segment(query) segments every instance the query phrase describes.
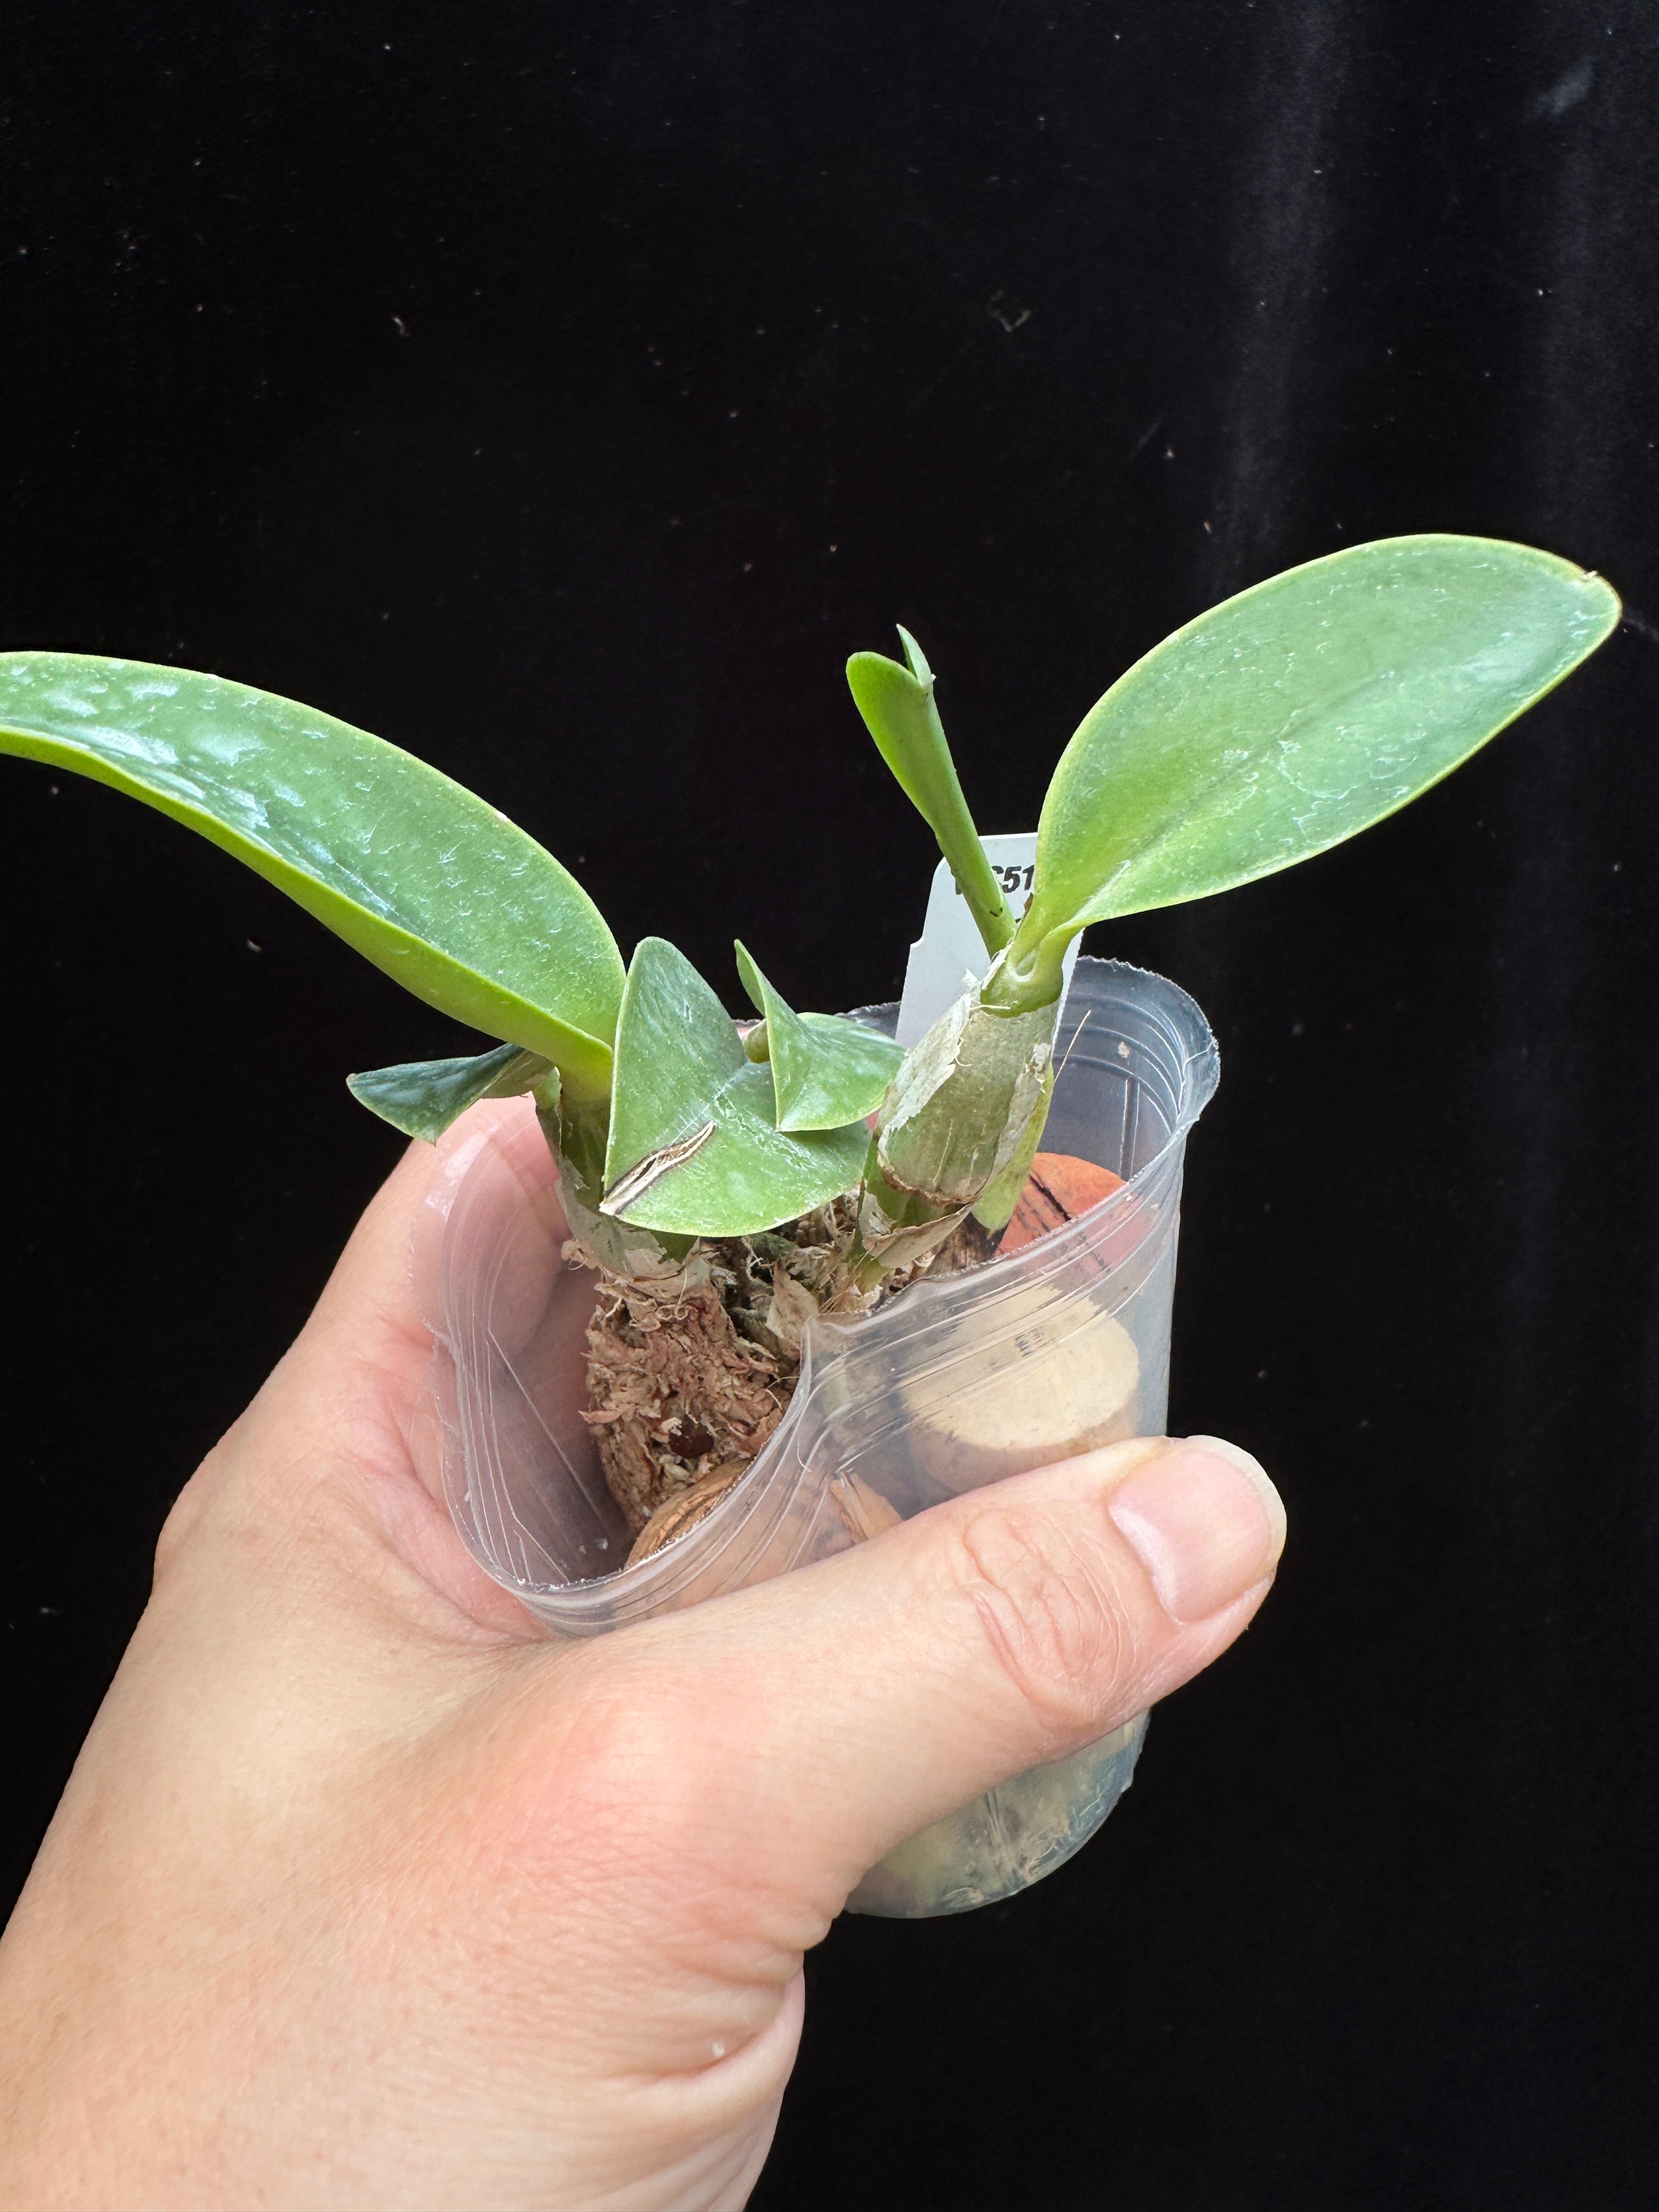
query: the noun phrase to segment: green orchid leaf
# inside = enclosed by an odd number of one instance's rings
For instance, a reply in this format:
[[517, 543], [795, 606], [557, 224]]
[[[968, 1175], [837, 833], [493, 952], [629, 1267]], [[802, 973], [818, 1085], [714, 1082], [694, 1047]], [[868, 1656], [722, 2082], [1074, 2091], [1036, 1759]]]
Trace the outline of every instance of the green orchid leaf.
[[1060, 951], [1085, 923], [1206, 896], [1285, 867], [1332, 847], [1401, 807], [1453, 769], [1565, 677], [1613, 631], [1620, 600], [1603, 580], [1534, 548], [1484, 539], [1432, 534], [1363, 544], [1278, 575], [1202, 614], [1131, 667], [1084, 720], [1057, 767], [1042, 812], [1033, 900], [988, 999], [1012, 1006], [1057, 982]]
[[908, 667], [871, 651], [854, 654], [847, 664], [847, 678], [855, 702], [884, 761], [935, 836], [988, 949], [994, 956], [1014, 935], [1014, 918], [999, 880], [987, 860], [960, 786], [935, 702], [933, 675], [915, 640], [900, 626]]
[[580, 1097], [604, 1097], [624, 972], [613, 938], [585, 891], [542, 847], [460, 785], [396, 747], [304, 706], [222, 678], [163, 666], [58, 653], [0, 653], [0, 748], [103, 781], [157, 808], [245, 861], [416, 996], [454, 1018], [547, 1058]]
[[[774, 1080], [775, 1127], [791, 1132], [838, 1128], [863, 1119], [877, 1109], [903, 1060], [902, 1049], [882, 1034], [843, 1017], [796, 1013], [774, 988], [740, 941], [735, 944], [737, 963], [744, 988], [763, 1020], [766, 1051]], [[747, 1057], [757, 1058], [753, 1036], [744, 1042]]]
[[459, 1115], [481, 1099], [509, 1097], [538, 1090], [552, 1073], [549, 1060], [508, 1043], [479, 1055], [397, 1065], [347, 1076], [348, 1088], [362, 1104], [406, 1135], [434, 1143]]
[[635, 1225], [676, 1233], [721, 1237], [753, 1234], [809, 1211], [857, 1186], [870, 1139], [861, 1120], [845, 1128], [795, 1133], [777, 1129], [772, 1069], [747, 1059], [735, 1024], [709, 987], [676, 947], [648, 937], [637, 946], [628, 972], [618, 1027], [603, 1212]]

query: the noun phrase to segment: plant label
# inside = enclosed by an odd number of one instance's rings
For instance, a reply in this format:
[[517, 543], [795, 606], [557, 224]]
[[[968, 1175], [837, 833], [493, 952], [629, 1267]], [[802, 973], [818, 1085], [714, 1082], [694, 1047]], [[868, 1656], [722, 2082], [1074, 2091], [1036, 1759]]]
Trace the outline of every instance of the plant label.
[[[933, 872], [921, 937], [911, 946], [896, 1035], [897, 1043], [907, 1048], [916, 1042], [963, 993], [982, 979], [991, 962], [968, 904], [957, 887], [949, 862], [941, 860]], [[1030, 896], [1036, 858], [1036, 832], [985, 836], [980, 842], [1018, 919], [1023, 915]], [[1074, 939], [1066, 955], [1061, 1005], [1070, 983], [1080, 939]]]

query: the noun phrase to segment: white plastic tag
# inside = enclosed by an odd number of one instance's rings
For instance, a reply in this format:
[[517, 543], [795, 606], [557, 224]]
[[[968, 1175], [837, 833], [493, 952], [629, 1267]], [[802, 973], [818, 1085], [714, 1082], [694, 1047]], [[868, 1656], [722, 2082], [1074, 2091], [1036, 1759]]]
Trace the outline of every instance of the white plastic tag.
[[[949, 864], [942, 860], [933, 872], [921, 937], [910, 948], [896, 1036], [902, 1048], [914, 1044], [967, 988], [981, 979], [991, 963], [967, 902], [957, 890]], [[982, 848], [1002, 884], [1016, 917], [1022, 916], [1030, 901], [1037, 836], [1032, 831], [982, 837]], [[1076, 939], [1066, 954], [1061, 1003], [1069, 987], [1078, 952]]]

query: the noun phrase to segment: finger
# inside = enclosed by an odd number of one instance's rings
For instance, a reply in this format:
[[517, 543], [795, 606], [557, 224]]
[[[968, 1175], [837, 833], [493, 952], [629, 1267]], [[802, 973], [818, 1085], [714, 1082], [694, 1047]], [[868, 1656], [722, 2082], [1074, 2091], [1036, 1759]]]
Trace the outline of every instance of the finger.
[[629, 1695], [636, 1712], [655, 1712], [669, 1746], [658, 1754], [678, 1778], [716, 1778], [720, 1803], [706, 1808], [708, 1832], [729, 1839], [739, 1875], [836, 1910], [858, 1877], [896, 1843], [1024, 1769], [1057, 1759], [1106, 1735], [1196, 1674], [1239, 1635], [1269, 1587], [1285, 1538], [1285, 1510], [1269, 1479], [1249, 1455], [1217, 1439], [1139, 1440], [991, 1486], [936, 1508], [854, 1552], [618, 1638], [614, 1658], [642, 1673]]
[[526, 1121], [533, 1127], [533, 1109], [527, 1099], [481, 1102], [459, 1118], [435, 1144], [413, 1140], [362, 1216], [337, 1264], [312, 1318], [312, 1330], [341, 1334], [361, 1348], [365, 1325], [380, 1327], [398, 1340], [414, 1339], [424, 1346], [432, 1318], [429, 1283], [424, 1302], [418, 1292], [416, 1261], [423, 1276], [435, 1273], [435, 1250], [457, 1186], [485, 1144], [518, 1136]]
[[[168, 1524], [168, 1557], [211, 1503], [225, 1516], [234, 1506], [265, 1533], [296, 1516], [321, 1558], [311, 1579], [325, 1607], [374, 1613], [382, 1600], [417, 1600], [419, 1584], [435, 1590], [471, 1622], [516, 1635], [536, 1632], [529, 1616], [470, 1559], [443, 1504], [443, 1436], [431, 1385], [432, 1337], [414, 1279], [422, 1244], [432, 1277], [449, 1199], [483, 1146], [496, 1144], [553, 1168], [528, 1101], [484, 1102], [460, 1118], [436, 1145], [412, 1142], [362, 1214], [298, 1340], [182, 1497]], [[391, 1558], [414, 1576], [386, 1589], [382, 1566]], [[290, 1602], [309, 1583], [289, 1576]]]

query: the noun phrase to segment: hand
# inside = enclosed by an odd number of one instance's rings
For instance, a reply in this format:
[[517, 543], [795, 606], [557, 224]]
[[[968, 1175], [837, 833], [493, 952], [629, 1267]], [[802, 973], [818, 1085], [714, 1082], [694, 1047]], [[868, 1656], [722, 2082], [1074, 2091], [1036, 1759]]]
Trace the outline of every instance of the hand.
[[0, 2202], [16, 2207], [642, 2207], [740, 2206], [765, 2155], [801, 2028], [803, 1961], [866, 1869], [899, 1840], [1018, 1771], [1080, 1748], [1188, 1680], [1244, 1628], [1271, 1582], [1285, 1528], [1276, 1492], [1247, 1455], [1200, 1440], [1127, 1443], [957, 1498], [855, 1550], [779, 1580], [586, 1644], [552, 1644], [471, 1562], [420, 1472], [429, 1346], [408, 1284], [411, 1229], [439, 1156], [415, 1146], [369, 1207], [300, 1340], [183, 1492], [161, 1539], [153, 1595], [89, 1736], [0, 1951]]

